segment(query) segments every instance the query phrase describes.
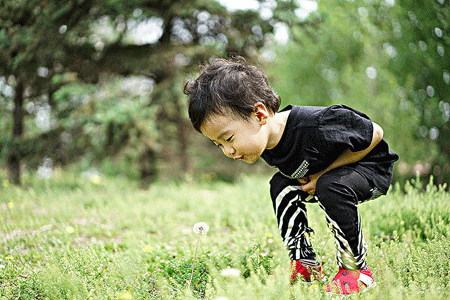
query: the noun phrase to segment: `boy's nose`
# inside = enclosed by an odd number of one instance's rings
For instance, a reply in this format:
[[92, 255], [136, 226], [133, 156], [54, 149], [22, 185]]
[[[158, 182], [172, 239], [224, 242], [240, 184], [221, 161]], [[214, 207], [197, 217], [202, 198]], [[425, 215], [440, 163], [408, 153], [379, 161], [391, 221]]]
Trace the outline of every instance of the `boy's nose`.
[[233, 158], [235, 153], [235, 149], [232, 147], [228, 146], [224, 146], [223, 149], [224, 154], [228, 157], [229, 157]]

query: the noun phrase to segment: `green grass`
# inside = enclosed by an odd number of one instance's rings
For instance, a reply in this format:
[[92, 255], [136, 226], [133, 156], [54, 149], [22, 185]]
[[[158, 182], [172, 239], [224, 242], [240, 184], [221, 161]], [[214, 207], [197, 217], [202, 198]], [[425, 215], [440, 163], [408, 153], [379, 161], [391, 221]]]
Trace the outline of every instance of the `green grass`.
[[[53, 179], [43, 180], [27, 177], [23, 189], [12, 186], [5, 180], [0, 181], [0, 299], [224, 299], [333, 299], [321, 292], [322, 285], [289, 284], [289, 260], [278, 233], [269, 195], [268, 177], [244, 177], [234, 184], [215, 182], [190, 182], [155, 184], [148, 190], [139, 189], [138, 184], [119, 178], [102, 178], [94, 182], [72, 173], [55, 172]], [[395, 191], [382, 198], [362, 204], [360, 209], [365, 237], [369, 247], [368, 261], [378, 284], [375, 288], [352, 298], [375, 299], [450, 299], [450, 195], [443, 190], [430, 187], [423, 193], [410, 184], [404, 193]], [[333, 277], [337, 271], [333, 238], [326, 225], [324, 214], [316, 204], [307, 205], [310, 224], [315, 231], [312, 239], [319, 256], [325, 263], [326, 276]], [[211, 230], [200, 239], [193, 281], [189, 287], [197, 236], [191, 229], [197, 222], [206, 222]], [[228, 268], [239, 269], [240, 277], [224, 276], [221, 271]]]

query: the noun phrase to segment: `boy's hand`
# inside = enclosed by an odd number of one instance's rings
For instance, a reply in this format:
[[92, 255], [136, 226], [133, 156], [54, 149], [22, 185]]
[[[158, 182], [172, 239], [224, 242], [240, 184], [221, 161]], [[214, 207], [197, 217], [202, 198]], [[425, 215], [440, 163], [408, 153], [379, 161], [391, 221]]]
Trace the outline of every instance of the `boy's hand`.
[[302, 186], [302, 190], [306, 192], [311, 195], [314, 195], [316, 186], [316, 183], [318, 179], [323, 173], [320, 172], [309, 176], [310, 177], [306, 177], [299, 179], [298, 180]]
[[302, 177], [304, 178], [299, 178], [297, 179], [300, 183], [301, 184], [303, 185], [308, 183], [309, 181], [309, 177]]

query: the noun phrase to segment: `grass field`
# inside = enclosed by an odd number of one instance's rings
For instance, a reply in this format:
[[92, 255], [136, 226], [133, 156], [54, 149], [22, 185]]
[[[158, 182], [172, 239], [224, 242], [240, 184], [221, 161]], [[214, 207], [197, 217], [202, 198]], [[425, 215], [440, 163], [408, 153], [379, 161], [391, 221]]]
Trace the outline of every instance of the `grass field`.
[[[263, 299], [332, 299], [338, 297], [325, 295], [321, 291], [322, 285], [301, 283], [289, 286], [289, 260], [278, 233], [268, 192], [268, 177], [243, 177], [236, 184], [192, 181], [154, 185], [148, 190], [139, 189], [138, 184], [119, 178], [84, 178], [78, 175], [55, 172], [51, 179], [43, 180], [27, 177], [23, 188], [14, 187], [4, 180], [0, 184], [0, 299]], [[403, 193], [394, 189], [388, 195], [360, 206], [364, 234], [369, 247], [368, 261], [377, 282], [377, 287], [351, 298], [372, 299], [450, 299], [450, 195], [442, 190], [429, 187], [425, 193], [410, 184]], [[312, 240], [320, 259], [324, 261], [326, 275], [332, 278], [337, 271], [333, 238], [326, 225], [324, 214], [317, 205], [309, 204], [308, 209], [310, 225], [315, 231]], [[198, 236], [192, 230], [193, 224], [205, 221], [209, 227], [208, 233], [200, 238], [192, 283], [189, 285]]]

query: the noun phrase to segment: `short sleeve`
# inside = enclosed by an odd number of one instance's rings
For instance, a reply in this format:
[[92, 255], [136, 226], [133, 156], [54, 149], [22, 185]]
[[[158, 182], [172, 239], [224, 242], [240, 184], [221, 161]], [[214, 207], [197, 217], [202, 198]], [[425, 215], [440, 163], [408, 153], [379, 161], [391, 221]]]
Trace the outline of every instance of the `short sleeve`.
[[373, 135], [373, 123], [367, 115], [348, 106], [344, 105], [333, 105], [324, 110], [319, 122], [319, 130], [326, 142], [330, 144], [338, 144], [349, 149], [354, 152], [363, 150], [370, 146]]

